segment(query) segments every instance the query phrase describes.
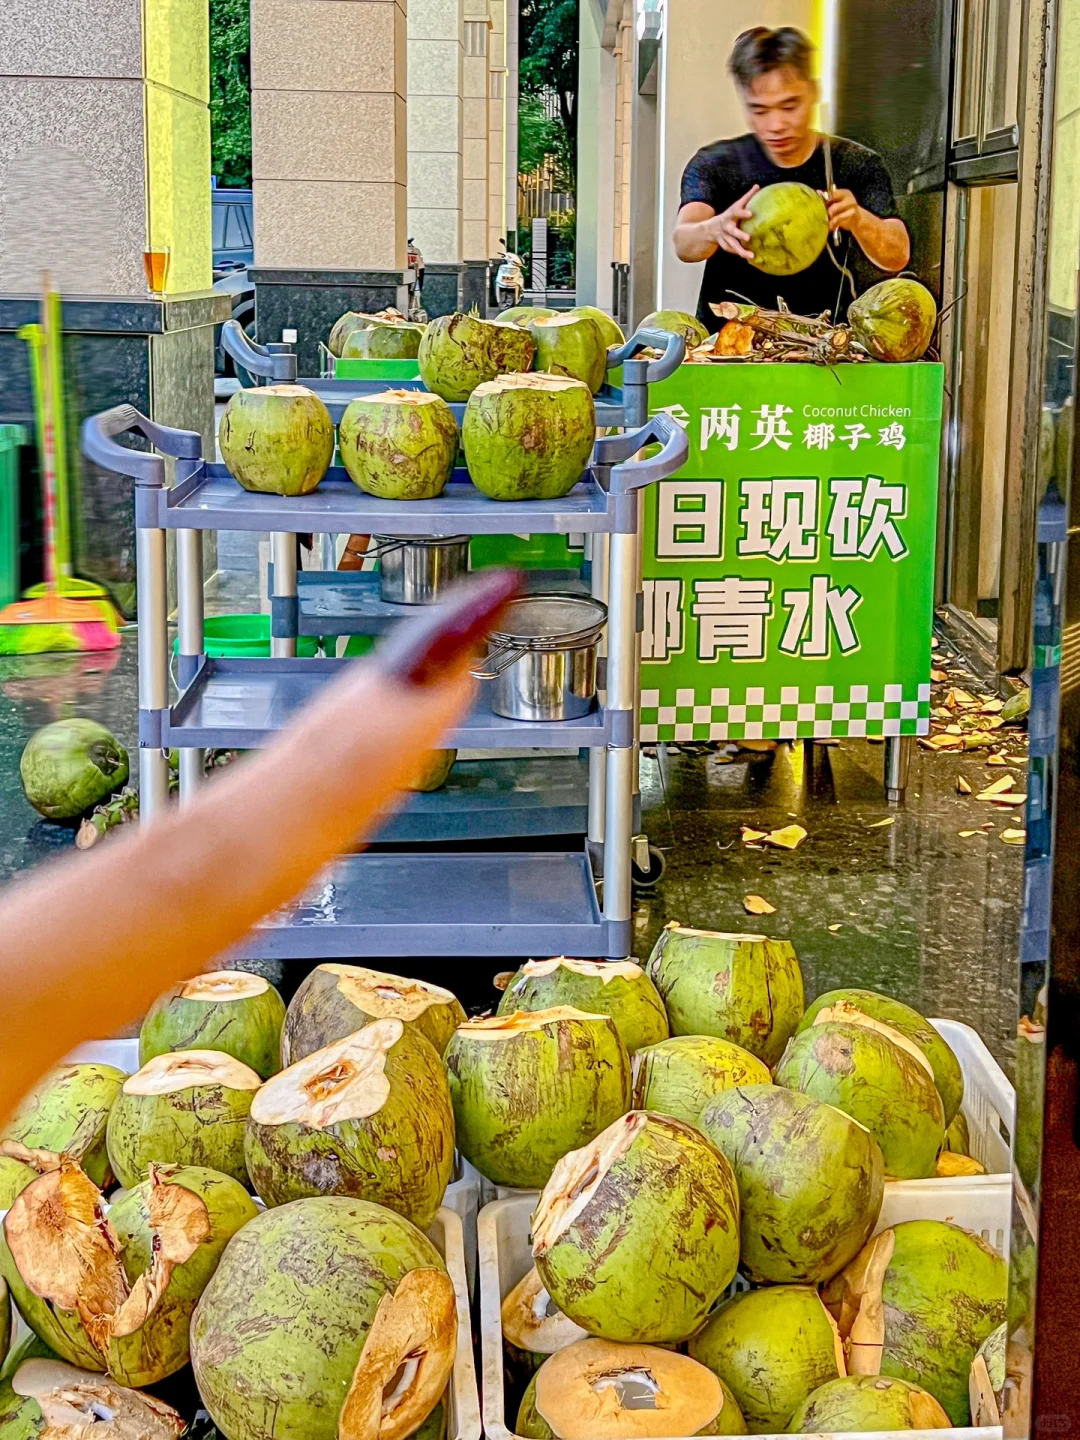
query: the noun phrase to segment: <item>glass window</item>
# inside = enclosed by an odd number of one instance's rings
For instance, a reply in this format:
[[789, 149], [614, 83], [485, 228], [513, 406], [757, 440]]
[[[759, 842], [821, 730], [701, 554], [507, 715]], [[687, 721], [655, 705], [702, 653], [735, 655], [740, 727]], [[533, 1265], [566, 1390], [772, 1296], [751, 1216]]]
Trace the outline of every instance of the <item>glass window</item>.
[[979, 137], [981, 128], [983, 59], [986, 22], [985, 7], [989, 0], [963, 0], [958, 7], [958, 31], [956, 49], [956, 83], [953, 141]]
[[987, 0], [984, 133], [991, 134], [1012, 126], [1017, 122], [1022, 8], [1022, 0]]

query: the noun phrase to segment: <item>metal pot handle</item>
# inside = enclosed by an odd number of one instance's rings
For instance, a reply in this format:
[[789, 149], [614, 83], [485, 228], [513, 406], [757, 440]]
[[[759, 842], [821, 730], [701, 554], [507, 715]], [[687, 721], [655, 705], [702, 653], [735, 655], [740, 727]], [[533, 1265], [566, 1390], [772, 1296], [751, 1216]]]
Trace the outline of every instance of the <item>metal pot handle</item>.
[[492, 680], [502, 674], [528, 652], [522, 648], [503, 644], [495, 646], [478, 666], [470, 669], [470, 674], [473, 678], [481, 680]]
[[369, 546], [363, 553], [364, 558], [379, 558], [405, 546], [408, 542], [403, 538], [379, 544], [373, 547]]

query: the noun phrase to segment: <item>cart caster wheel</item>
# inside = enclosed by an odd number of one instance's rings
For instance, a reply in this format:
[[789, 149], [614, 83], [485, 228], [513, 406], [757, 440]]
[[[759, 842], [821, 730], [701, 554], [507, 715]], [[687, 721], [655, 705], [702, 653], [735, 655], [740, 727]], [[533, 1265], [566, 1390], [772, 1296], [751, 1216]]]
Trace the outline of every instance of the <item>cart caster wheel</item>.
[[652, 845], [635, 845], [631, 868], [631, 881], [634, 889], [643, 889], [652, 888], [660, 882], [666, 870], [666, 859], [662, 852]]

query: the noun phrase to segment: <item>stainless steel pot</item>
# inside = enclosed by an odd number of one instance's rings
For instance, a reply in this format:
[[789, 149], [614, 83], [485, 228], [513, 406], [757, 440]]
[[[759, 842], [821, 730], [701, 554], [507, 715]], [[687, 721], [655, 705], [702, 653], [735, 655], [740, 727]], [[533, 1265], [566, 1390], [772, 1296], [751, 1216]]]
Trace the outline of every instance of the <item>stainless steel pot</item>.
[[452, 535], [448, 536], [413, 537], [375, 536], [373, 546], [366, 552], [366, 556], [377, 555], [380, 566], [380, 596], [385, 602], [415, 605], [435, 604], [447, 586], [468, 574], [470, 535]]
[[489, 653], [480, 666], [472, 671], [474, 677], [490, 681], [489, 702], [494, 714], [517, 721], [552, 722], [581, 718], [593, 709], [596, 696], [598, 639], [608, 616], [606, 606], [596, 599], [569, 594], [547, 594], [522, 597], [510, 603], [500, 630], [492, 633]]

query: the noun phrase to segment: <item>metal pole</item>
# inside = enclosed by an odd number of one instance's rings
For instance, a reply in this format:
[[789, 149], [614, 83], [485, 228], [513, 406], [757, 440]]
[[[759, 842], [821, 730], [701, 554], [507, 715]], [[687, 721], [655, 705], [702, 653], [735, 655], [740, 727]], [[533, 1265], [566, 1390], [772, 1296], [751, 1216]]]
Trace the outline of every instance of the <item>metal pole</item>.
[[[604, 841], [606, 788], [606, 754], [603, 748], [591, 748], [589, 754], [588, 828], [587, 838], [591, 845], [602, 846]], [[590, 548], [591, 574], [591, 594], [595, 598], [608, 603], [609, 535], [597, 533], [589, 536], [587, 542]], [[606, 634], [601, 634], [597, 655], [604, 653], [607, 647]], [[606, 691], [600, 691], [601, 702], [606, 704]]]
[[[296, 536], [292, 533], [273, 532], [271, 536], [271, 558], [274, 569], [274, 597], [295, 597], [297, 593], [297, 571]], [[282, 637], [271, 635], [271, 654], [273, 658], [290, 658], [296, 656], [296, 636]]]
[[[140, 712], [152, 712], [158, 717], [168, 708], [168, 656], [166, 538], [163, 529], [138, 527], [136, 531], [138, 651], [138, 698]], [[169, 770], [167, 757], [159, 743], [152, 747], [140, 745], [139, 763], [140, 815], [143, 823], [152, 823], [165, 814], [169, 795]]]
[[902, 804], [907, 786], [913, 742], [913, 737], [909, 736], [888, 736], [885, 741], [885, 785], [888, 802], [892, 804]]
[[[178, 657], [180, 664], [179, 680], [182, 688], [190, 682], [190, 670], [202, 655], [204, 646], [203, 537], [200, 530], [177, 530]], [[181, 748], [179, 754], [180, 803], [187, 804], [193, 799], [204, 772], [204, 750], [195, 748]]]
[[[635, 654], [638, 535], [617, 533], [610, 538], [607, 700], [608, 709], [616, 719], [619, 713], [632, 717], [636, 690]], [[635, 757], [632, 728], [619, 745], [610, 744], [606, 752], [606, 808], [603, 911], [606, 922], [628, 922], [631, 917], [631, 844], [633, 825], [633, 769]]]

